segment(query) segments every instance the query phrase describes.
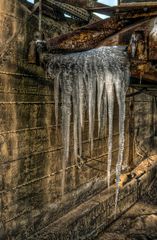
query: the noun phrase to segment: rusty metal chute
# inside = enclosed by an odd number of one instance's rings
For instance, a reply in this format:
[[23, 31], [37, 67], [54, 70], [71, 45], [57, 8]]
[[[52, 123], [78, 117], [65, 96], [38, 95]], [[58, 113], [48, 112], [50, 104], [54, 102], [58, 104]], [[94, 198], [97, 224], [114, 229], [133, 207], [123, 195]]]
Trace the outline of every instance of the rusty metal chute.
[[[121, 6], [110, 8], [108, 8], [110, 13], [112, 9], [113, 16], [107, 19], [98, 22], [94, 24], [88, 25], [68, 34], [66, 34], [54, 39], [50, 39], [47, 41], [49, 50], [50, 53], [61, 51], [66, 53], [71, 52], [84, 51], [101, 46], [106, 45], [124, 45], [128, 48], [128, 52], [130, 57], [131, 67], [132, 83], [140, 84], [144, 82], [151, 84], [157, 83], [157, 55], [156, 53], [157, 39], [153, 39], [151, 36], [151, 31], [153, 27], [154, 22], [157, 16], [157, 4], [154, 3], [146, 7], [145, 8], [143, 4], [134, 6], [132, 5], [127, 8], [125, 6]], [[136, 48], [134, 56], [131, 53], [131, 43], [133, 36], [136, 36]]]
[[147, 7], [147, 10], [143, 5], [135, 7], [130, 5], [129, 9], [125, 7], [120, 7], [106, 8], [109, 12], [113, 11], [114, 16], [108, 19], [102, 20], [98, 22], [81, 28], [71, 33], [63, 35], [57, 38], [48, 40], [49, 48], [51, 50], [60, 50], [69, 52], [74, 51], [82, 51], [90, 49], [98, 46], [102, 40], [103, 40], [115, 34], [115, 33], [119, 34], [118, 33], [125, 28], [136, 25], [137, 23], [141, 23], [151, 19], [157, 16], [157, 4], [153, 4], [152, 6]]
[[[42, 58], [44, 61], [49, 58], [49, 55], [54, 53], [61, 52], [68, 53], [73, 52], [84, 51], [101, 46], [121, 45], [127, 47], [130, 58], [131, 68], [132, 84], [140, 84], [143, 82], [151, 84], [157, 83], [157, 56], [156, 52], [157, 48], [157, 39], [151, 37], [151, 32], [153, 28], [154, 22], [157, 16], [157, 2], [148, 3], [132, 4], [128, 4], [124, 3], [120, 5], [115, 7], [101, 6], [96, 5], [89, 8], [85, 7], [87, 12], [91, 11], [92, 13], [96, 11], [100, 13], [111, 15], [111, 17], [107, 19], [98, 21], [94, 23], [86, 25], [70, 33], [64, 34], [56, 38], [48, 39], [46, 41], [48, 51], [44, 54]], [[51, 0], [46, 0], [43, 4], [52, 8], [55, 1]], [[134, 54], [132, 54], [132, 48], [133, 38], [137, 39], [134, 44], [136, 49]], [[68, 3], [63, 3], [60, 1], [58, 7], [60, 6], [64, 7]]]

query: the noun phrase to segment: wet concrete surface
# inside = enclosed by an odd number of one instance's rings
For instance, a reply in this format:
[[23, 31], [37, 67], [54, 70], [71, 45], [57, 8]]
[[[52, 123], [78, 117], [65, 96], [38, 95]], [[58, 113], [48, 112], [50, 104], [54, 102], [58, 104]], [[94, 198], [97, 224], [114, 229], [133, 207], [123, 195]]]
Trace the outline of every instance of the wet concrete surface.
[[104, 232], [99, 236], [98, 240], [157, 240], [157, 177], [152, 183], [149, 188], [141, 199], [120, 218], [116, 221]]

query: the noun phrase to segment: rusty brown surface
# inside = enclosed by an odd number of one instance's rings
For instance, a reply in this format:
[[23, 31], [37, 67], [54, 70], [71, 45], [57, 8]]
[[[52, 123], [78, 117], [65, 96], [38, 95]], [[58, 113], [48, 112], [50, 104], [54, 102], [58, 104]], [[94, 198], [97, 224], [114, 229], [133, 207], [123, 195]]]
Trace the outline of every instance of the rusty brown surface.
[[[104, 20], [92, 25], [84, 27], [76, 31], [69, 34], [63, 35], [57, 38], [48, 41], [49, 49], [50, 52], [57, 51], [73, 52], [82, 51], [101, 46], [106, 45], [123, 45], [128, 46], [128, 52], [130, 57], [131, 65], [131, 74], [133, 78], [141, 79], [144, 81], [157, 82], [157, 72], [156, 67], [152, 61], [157, 60], [156, 50], [157, 48], [156, 40], [153, 40], [149, 35], [153, 26], [154, 22], [154, 18], [150, 17], [151, 14], [146, 14], [147, 18], [143, 18], [144, 12], [141, 17], [137, 14], [131, 16], [129, 12], [123, 20], [118, 17], [112, 17], [108, 19]], [[131, 46], [130, 42], [133, 34], [136, 34], [138, 39], [136, 43], [136, 51], [134, 57], [131, 56]], [[154, 15], [154, 12], [151, 13]]]
[[95, 12], [108, 15], [117, 15], [123, 13], [135, 11], [139, 14], [139, 13], [143, 12], [143, 10], [148, 13], [154, 11], [156, 11], [157, 7], [157, 3], [153, 2], [155, 3], [149, 4], [151, 3], [141, 3], [140, 5], [135, 3], [136, 4], [122, 4], [118, 6], [112, 6], [114, 7], [109, 6], [97, 5], [93, 7], [88, 8], [89, 11]]
[[73, 32], [68, 34], [62, 35], [60, 37], [51, 39], [48, 42], [50, 52], [51, 51], [60, 51], [73, 52], [82, 51], [94, 48], [98, 46], [100, 42], [125, 28], [135, 24], [135, 23], [145, 21], [146, 19], [150, 19], [156, 16], [157, 16], [157, 12], [152, 11], [154, 12], [147, 13], [143, 12], [139, 14], [135, 12], [134, 14], [130, 13], [131, 12], [122, 14], [124, 15], [116, 16], [112, 17], [87, 26], [81, 28]]
[[[136, 24], [127, 28], [122, 29], [118, 34], [115, 34], [108, 38], [107, 38], [100, 43], [99, 46], [114, 45], [123, 45], [127, 47], [128, 47], [128, 53], [130, 58], [131, 68], [131, 75], [132, 77], [137, 79], [138, 82], [144, 81], [148, 81], [151, 83], [157, 83], [157, 57], [156, 53], [157, 39], [152, 37], [151, 34], [153, 27], [154, 29], [154, 24], [155, 18], [152, 18], [154, 19], [144, 21], [144, 22]], [[133, 58], [131, 55], [131, 39], [134, 34], [139, 35], [139, 39], [136, 43], [136, 48], [135, 55]]]
[[104, 7], [108, 5], [100, 3], [99, 3], [93, 0], [76, 0], [78, 1], [74, 0], [59, 0], [59, 2], [66, 3], [74, 6], [83, 7], [83, 8], [91, 6], [98, 7]]
[[155, 36], [156, 37], [150, 36], [149, 43], [149, 59], [152, 60], [157, 60], [157, 37]]
[[[83, 7], [87, 6], [89, 2], [88, 0], [77, 0], [79, 1], [73, 0], [59, 0], [59, 2], [65, 3], [76, 6]], [[92, 1], [93, 3], [95, 2], [93, 1]]]

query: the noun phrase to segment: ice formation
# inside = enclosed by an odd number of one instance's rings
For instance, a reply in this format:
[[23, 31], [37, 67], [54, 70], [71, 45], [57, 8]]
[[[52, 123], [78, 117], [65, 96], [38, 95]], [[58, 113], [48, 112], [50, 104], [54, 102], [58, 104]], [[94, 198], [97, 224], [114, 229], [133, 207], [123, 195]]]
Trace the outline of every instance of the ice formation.
[[89, 128], [89, 138], [91, 146], [91, 153], [93, 150], [93, 136], [96, 110], [97, 108], [98, 124], [98, 136], [103, 135], [105, 127], [108, 121], [108, 158], [107, 171], [108, 187], [110, 184], [110, 176], [112, 160], [112, 146], [113, 124], [114, 104], [114, 100], [116, 97], [119, 108], [119, 151], [116, 169], [117, 188], [116, 195], [116, 204], [118, 200], [119, 182], [123, 158], [124, 144], [124, 132], [125, 110], [125, 96], [129, 81], [129, 65], [126, 52], [123, 47], [102, 47], [100, 48], [78, 53], [53, 55], [48, 67], [48, 74], [55, 79], [54, 82], [54, 87], [55, 107], [56, 125], [58, 125], [58, 114], [59, 88], [61, 93], [62, 111], [62, 130], [63, 152], [63, 169], [62, 194], [64, 194], [65, 174], [66, 166], [69, 156], [70, 134], [70, 129], [71, 115], [73, 115], [73, 128], [74, 150], [74, 157], [77, 164], [77, 158], [82, 156], [82, 132], [84, 127], [85, 111], [88, 112]]
[[157, 37], [157, 18], [155, 18], [154, 23], [154, 25], [151, 32], [150, 31], [150, 36], [152, 36], [156, 41]]

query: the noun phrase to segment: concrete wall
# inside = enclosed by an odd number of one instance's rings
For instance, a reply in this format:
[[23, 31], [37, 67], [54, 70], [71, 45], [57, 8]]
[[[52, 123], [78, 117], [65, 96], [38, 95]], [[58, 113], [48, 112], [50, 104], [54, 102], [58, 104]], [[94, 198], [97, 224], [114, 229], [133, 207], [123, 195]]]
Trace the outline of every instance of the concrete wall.
[[[26, 21], [28, 14], [21, 7], [18, 1], [14, 0], [1, 0], [0, 11], [0, 23], [2, 31], [0, 33], [0, 131], [0, 215], [0, 239], [6, 239], [6, 235], [11, 239], [25, 239], [30, 235], [49, 224], [80, 203], [105, 187], [107, 150], [106, 139], [99, 139], [96, 130], [94, 141], [94, 151], [93, 156], [90, 156], [90, 145], [88, 139], [88, 123], [87, 121], [83, 139], [83, 148], [84, 156], [87, 161], [80, 170], [78, 169], [73, 160], [73, 149], [71, 145], [71, 152], [66, 173], [66, 193], [63, 200], [61, 197], [61, 189], [62, 169], [61, 165], [62, 155], [62, 148], [60, 126], [57, 134], [56, 132], [54, 114], [53, 82], [49, 79], [45, 79], [45, 74], [40, 67], [32, 66], [27, 64], [27, 57], [28, 45], [38, 20]], [[126, 126], [125, 159], [124, 164], [131, 163], [137, 154], [135, 150], [134, 128], [136, 132], [136, 140], [142, 141], [149, 140], [153, 133], [152, 125], [153, 119], [152, 97], [146, 97], [144, 94], [143, 98], [127, 99]], [[118, 147], [118, 109], [115, 103], [113, 147], [113, 170], [117, 159]], [[141, 161], [141, 156], [138, 155], [138, 161]]]

